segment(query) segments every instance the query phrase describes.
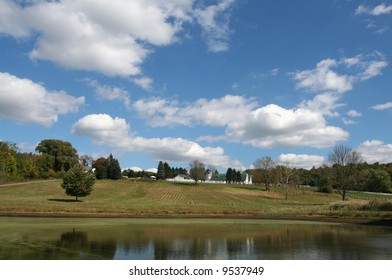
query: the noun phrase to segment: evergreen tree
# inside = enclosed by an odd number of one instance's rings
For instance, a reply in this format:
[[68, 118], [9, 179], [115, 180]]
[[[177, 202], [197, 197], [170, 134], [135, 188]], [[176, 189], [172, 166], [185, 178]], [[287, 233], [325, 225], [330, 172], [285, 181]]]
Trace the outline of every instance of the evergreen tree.
[[172, 170], [170, 166], [166, 161], [164, 164], [164, 167], [165, 179], [170, 178], [172, 178]]
[[242, 178], [241, 173], [240, 171], [237, 171], [236, 176], [236, 181], [238, 182], [242, 182]]
[[110, 154], [107, 160], [107, 177], [108, 179], [117, 180], [122, 178], [122, 175], [120, 165], [117, 159], [116, 159]]
[[232, 169], [231, 180], [232, 184], [233, 183], [237, 182], [237, 173], [236, 169]]
[[179, 171], [178, 170], [179, 174], [185, 175], [189, 174], [188, 173], [187, 169], [181, 167], [178, 169]]
[[63, 182], [61, 185], [65, 190], [66, 194], [70, 196], [75, 196], [77, 202], [79, 197], [84, 197], [88, 195], [92, 192], [92, 188], [95, 182], [94, 176], [90, 174], [85, 172], [83, 166], [77, 164], [72, 167], [63, 177]]
[[226, 174], [226, 181], [227, 183], [231, 183], [233, 181], [233, 177], [232, 176], [233, 172], [232, 168], [228, 168]]
[[162, 180], [165, 179], [165, 172], [164, 165], [162, 161], [160, 161], [158, 165], [157, 172], [157, 178], [158, 180]]

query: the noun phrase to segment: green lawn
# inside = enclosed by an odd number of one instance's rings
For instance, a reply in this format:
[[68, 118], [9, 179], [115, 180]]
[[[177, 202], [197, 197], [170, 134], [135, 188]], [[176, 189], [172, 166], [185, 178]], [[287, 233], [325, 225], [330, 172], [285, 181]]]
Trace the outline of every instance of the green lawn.
[[53, 215], [66, 216], [81, 215], [104, 216], [204, 216], [224, 216], [286, 217], [333, 216], [342, 216], [367, 218], [376, 216], [381, 218], [390, 217], [388, 212], [382, 213], [359, 211], [344, 212], [331, 210], [331, 205], [340, 201], [341, 197], [337, 194], [327, 194], [319, 193], [311, 189], [290, 188], [287, 192], [287, 201], [285, 188], [273, 188], [269, 191], [265, 191], [264, 187], [245, 185], [226, 185], [204, 184], [192, 185], [161, 181], [135, 181], [121, 180], [117, 181], [101, 180], [94, 185], [94, 189], [91, 195], [80, 199], [80, 202], [75, 202], [73, 197], [66, 196], [60, 185], [62, 181], [53, 181], [21, 184], [10, 186], [0, 186], [0, 214]]

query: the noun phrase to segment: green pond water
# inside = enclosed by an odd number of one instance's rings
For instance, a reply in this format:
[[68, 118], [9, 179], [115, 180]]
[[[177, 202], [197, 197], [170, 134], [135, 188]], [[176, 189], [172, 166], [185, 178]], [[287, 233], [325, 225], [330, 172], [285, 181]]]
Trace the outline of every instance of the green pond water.
[[392, 260], [392, 228], [294, 221], [247, 220], [237, 219], [85, 219], [63, 218], [11, 218], [1, 217], [0, 222], [0, 260], [63, 260], [74, 259], [78, 260], [89, 259], [132, 259], [147, 260], [162, 259], [209, 260], [238, 259], [242, 260], [251, 259], [277, 260], [284, 259], [303, 260], [320, 259], [324, 260], [343, 259], [355, 260], [360, 259], [370, 260], [375, 259]]

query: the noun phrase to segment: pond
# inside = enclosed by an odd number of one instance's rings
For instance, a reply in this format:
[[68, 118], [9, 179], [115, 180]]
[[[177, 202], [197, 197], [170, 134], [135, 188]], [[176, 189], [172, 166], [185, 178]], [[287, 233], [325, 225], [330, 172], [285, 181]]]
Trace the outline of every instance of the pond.
[[374, 259], [392, 260], [392, 228], [297, 221], [287, 221], [232, 219], [97, 219], [75, 218], [14, 218], [0, 217], [0, 260], [67, 260], [71, 259], [82, 260], [110, 259], [147, 260], [175, 259], [192, 260], [223, 260], [227, 259], [252, 260], [258, 259], [269, 260], [309, 260], [313, 259], [330, 260], [337, 259], [341, 260]]

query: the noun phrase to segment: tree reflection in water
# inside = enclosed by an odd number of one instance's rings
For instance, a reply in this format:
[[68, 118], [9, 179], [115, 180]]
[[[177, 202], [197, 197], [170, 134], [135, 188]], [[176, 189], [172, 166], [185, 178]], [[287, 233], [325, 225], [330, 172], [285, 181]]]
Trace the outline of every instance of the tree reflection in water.
[[381, 228], [314, 223], [277, 222], [225, 221], [216, 220], [210, 221], [186, 220], [167, 221], [158, 220], [143, 222], [139, 220], [123, 220], [109, 226], [105, 226], [105, 221], [100, 220], [102, 225], [91, 225], [78, 221], [78, 227], [67, 230], [62, 227], [51, 226], [47, 227], [34, 225], [30, 228], [19, 225], [13, 229], [11, 225], [0, 225], [0, 259], [155, 259], [159, 260], [170, 259], [327, 259], [392, 259], [392, 228]]

